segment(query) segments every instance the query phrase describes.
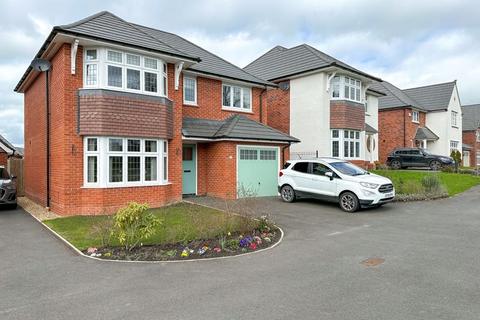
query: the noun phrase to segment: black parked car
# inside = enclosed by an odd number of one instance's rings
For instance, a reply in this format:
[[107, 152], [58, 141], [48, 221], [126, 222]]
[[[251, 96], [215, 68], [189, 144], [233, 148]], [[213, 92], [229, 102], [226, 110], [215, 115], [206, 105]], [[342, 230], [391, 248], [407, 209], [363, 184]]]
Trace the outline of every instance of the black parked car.
[[451, 157], [447, 157], [438, 155], [433, 155], [428, 151], [424, 149], [420, 148], [399, 148], [390, 153], [387, 159], [386, 163], [390, 168], [395, 169], [399, 169], [411, 167], [428, 167], [433, 170], [438, 170], [445, 166], [449, 166], [454, 165], [454, 161]]

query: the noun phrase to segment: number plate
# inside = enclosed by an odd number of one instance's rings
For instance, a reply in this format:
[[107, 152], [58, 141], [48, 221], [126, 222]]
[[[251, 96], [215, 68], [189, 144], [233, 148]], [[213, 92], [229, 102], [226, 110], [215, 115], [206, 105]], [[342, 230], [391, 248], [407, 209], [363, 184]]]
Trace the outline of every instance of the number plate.
[[384, 198], [388, 198], [393, 197], [393, 192], [389, 193], [386, 193], [384, 197]]

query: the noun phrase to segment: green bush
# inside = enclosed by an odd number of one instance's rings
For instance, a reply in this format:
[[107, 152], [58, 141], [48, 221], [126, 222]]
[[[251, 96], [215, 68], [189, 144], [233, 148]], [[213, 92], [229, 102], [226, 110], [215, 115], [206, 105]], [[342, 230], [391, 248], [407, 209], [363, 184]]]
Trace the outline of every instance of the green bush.
[[421, 194], [425, 193], [425, 190], [423, 186], [419, 181], [415, 180], [408, 180], [404, 182], [402, 186], [402, 192], [398, 192], [401, 194]]
[[427, 175], [422, 178], [421, 183], [427, 194], [438, 194], [444, 192], [444, 188], [438, 176], [433, 174], [429, 175]]
[[140, 204], [135, 202], [131, 202], [126, 207], [119, 209], [117, 213], [114, 216], [114, 225], [116, 230], [115, 234], [119, 242], [124, 246], [127, 251], [130, 251], [137, 246], [143, 240], [150, 238], [154, 233], [157, 226], [161, 225], [161, 221], [151, 213], [148, 211], [150, 207], [146, 204]]

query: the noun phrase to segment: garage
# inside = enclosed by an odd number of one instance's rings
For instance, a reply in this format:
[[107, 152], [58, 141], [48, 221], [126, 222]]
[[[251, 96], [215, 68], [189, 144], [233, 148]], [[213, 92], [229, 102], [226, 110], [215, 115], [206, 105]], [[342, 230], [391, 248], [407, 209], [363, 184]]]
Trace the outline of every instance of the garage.
[[278, 192], [277, 187], [278, 177], [278, 173], [280, 169], [280, 147], [258, 146], [237, 146], [237, 193], [238, 197], [265, 196], [275, 196]]

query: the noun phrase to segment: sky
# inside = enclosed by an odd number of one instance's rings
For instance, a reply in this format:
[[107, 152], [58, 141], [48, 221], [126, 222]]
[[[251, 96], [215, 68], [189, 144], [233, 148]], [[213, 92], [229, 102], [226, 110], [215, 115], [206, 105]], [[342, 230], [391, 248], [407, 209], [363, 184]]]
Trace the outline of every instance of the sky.
[[0, 0], [0, 133], [15, 145], [23, 146], [23, 95], [13, 92], [14, 87], [53, 27], [73, 22], [100, 11], [107, 10], [128, 21], [178, 34], [235, 64], [241, 68], [277, 44], [288, 48], [305, 42], [355, 67], [404, 88], [457, 80], [462, 104], [480, 103], [480, 21], [480, 2], [473, 0], [404, 0], [400, 1], [380, 0], [340, 0], [330, 1], [297, 0], [293, 1], [267, 0], [236, 0], [148, 1], [144, 0], [126, 1], [100, 1]]

